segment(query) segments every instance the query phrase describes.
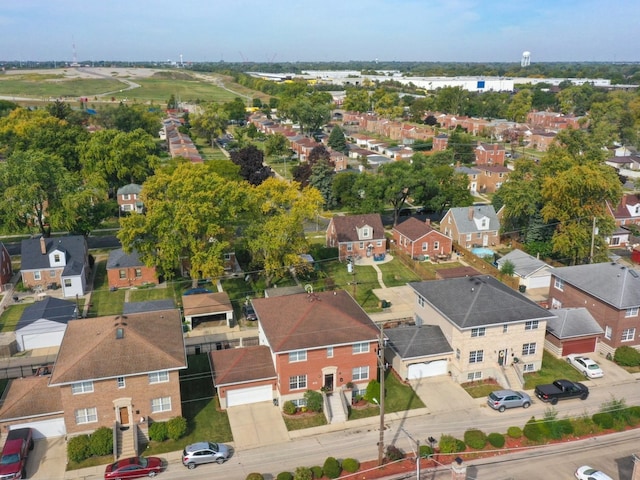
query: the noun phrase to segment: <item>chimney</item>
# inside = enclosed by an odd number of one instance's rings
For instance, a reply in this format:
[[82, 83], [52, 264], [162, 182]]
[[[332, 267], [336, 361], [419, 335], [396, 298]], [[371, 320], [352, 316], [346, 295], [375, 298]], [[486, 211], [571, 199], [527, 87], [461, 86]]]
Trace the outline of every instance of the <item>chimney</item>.
[[625, 194], [623, 194], [623, 196], [621, 200], [621, 206], [624, 207], [626, 206], [627, 199], [627, 195]]
[[42, 235], [40, 238], [40, 244], [41, 254], [46, 255], [47, 251], [46, 246], [46, 242], [44, 237]]
[[425, 223], [426, 225], [430, 226], [430, 219], [428, 218], [426, 218]]
[[474, 214], [474, 210], [473, 206], [470, 206], [468, 210], [468, 219], [469, 221], [473, 220]]

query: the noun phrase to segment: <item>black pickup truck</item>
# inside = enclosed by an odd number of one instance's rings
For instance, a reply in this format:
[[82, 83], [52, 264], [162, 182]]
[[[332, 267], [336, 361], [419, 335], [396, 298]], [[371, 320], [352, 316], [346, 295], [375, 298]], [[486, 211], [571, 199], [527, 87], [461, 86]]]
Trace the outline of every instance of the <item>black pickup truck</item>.
[[535, 389], [535, 395], [542, 401], [551, 403], [553, 405], [557, 404], [558, 400], [577, 397], [584, 400], [589, 396], [589, 389], [581, 383], [574, 382], [562, 379], [554, 381], [552, 384], [537, 385]]

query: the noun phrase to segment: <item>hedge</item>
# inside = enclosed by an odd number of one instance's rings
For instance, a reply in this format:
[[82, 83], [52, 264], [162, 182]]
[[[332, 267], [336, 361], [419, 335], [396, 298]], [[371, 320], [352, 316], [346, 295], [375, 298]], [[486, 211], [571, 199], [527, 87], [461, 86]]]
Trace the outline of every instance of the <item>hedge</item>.
[[168, 437], [168, 433], [167, 426], [166, 422], [153, 422], [149, 427], [148, 433], [151, 440], [160, 442], [165, 441]]
[[592, 418], [593, 422], [601, 428], [606, 429], [612, 429], [614, 421], [613, 415], [607, 412], [600, 412], [593, 414]]
[[338, 478], [340, 475], [342, 470], [338, 460], [333, 457], [328, 457], [325, 461], [323, 467], [323, 474], [329, 478], [332, 479]]
[[77, 463], [82, 461], [90, 457], [91, 453], [89, 436], [85, 434], [73, 437], [68, 440], [67, 449], [68, 458], [72, 461]]
[[440, 452], [446, 454], [456, 453], [466, 450], [466, 444], [462, 441], [450, 435], [442, 435], [439, 441]]
[[347, 458], [342, 461], [342, 469], [349, 473], [354, 473], [358, 471], [360, 466], [360, 462], [352, 458]]
[[470, 447], [479, 450], [484, 448], [486, 444], [487, 440], [486, 435], [481, 431], [477, 429], [470, 429], [464, 432], [464, 442]]
[[92, 455], [101, 456], [109, 455], [113, 453], [113, 429], [106, 427], [101, 427], [92, 433], [89, 439], [90, 441], [90, 450]]
[[186, 434], [187, 428], [187, 420], [183, 417], [174, 417], [167, 421], [167, 432], [168, 438], [175, 441], [181, 438]]
[[290, 472], [286, 471], [285, 472], [281, 472], [276, 476], [276, 480], [293, 480], [293, 476]]
[[296, 413], [297, 409], [296, 405], [291, 401], [285, 401], [283, 405], [283, 412], [286, 414], [292, 415]]
[[503, 447], [505, 443], [505, 436], [499, 433], [490, 433], [487, 437], [489, 444], [496, 448], [501, 448]]
[[258, 473], [251, 473], [249, 474], [248, 474], [245, 480], [264, 480], [264, 478], [262, 474]]

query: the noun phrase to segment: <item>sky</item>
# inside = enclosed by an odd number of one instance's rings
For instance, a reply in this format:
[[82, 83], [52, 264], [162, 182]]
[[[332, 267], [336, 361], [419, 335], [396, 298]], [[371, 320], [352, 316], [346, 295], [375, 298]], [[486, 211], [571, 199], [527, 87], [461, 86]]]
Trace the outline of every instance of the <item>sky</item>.
[[520, 62], [523, 52], [528, 51], [532, 62], [609, 62], [640, 61], [640, 0], [249, 0], [0, 0], [0, 61], [77, 61], [81, 62], [114, 61], [230, 62], [383, 61], [459, 62]]

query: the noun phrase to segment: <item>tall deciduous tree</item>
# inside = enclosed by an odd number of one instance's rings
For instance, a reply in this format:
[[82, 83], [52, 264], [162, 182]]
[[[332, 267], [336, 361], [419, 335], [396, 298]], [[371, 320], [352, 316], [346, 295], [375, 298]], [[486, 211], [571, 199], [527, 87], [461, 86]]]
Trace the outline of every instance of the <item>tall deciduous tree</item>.
[[532, 90], [524, 89], [515, 94], [511, 101], [506, 111], [507, 119], [517, 122], [525, 122], [528, 113], [531, 109], [533, 98]]
[[191, 122], [192, 131], [195, 131], [198, 135], [208, 139], [211, 146], [214, 147], [216, 138], [225, 132], [229, 121], [229, 116], [222, 105], [214, 103], [210, 103], [206, 105], [201, 113], [192, 115]]
[[343, 108], [348, 111], [361, 112], [365, 112], [370, 110], [371, 103], [368, 90], [361, 88], [351, 87], [346, 89], [346, 94], [343, 103]]
[[264, 153], [252, 144], [246, 147], [234, 152], [230, 155], [232, 162], [240, 167], [240, 176], [253, 185], [258, 185], [265, 181], [267, 178], [271, 177], [273, 173], [270, 167], [264, 164]]

